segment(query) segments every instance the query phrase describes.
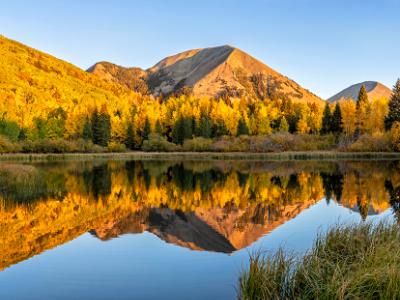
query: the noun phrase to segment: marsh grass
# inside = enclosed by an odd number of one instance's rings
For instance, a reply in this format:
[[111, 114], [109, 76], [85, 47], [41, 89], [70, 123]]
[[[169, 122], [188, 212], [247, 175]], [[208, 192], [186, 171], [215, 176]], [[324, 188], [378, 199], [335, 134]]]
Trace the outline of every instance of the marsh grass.
[[251, 255], [249, 268], [241, 274], [239, 281], [239, 299], [246, 299], [400, 299], [400, 233], [398, 225], [386, 222], [382, 222], [376, 225], [365, 223], [354, 225], [338, 225], [317, 237], [312, 248], [301, 258], [286, 254], [283, 250], [279, 250], [275, 255], [265, 255], [259, 252]]
[[385, 160], [396, 160], [400, 159], [400, 152], [361, 152], [357, 153], [330, 151], [291, 152], [269, 153], [233, 152], [218, 153], [214, 152], [141, 152], [112, 153], [34, 153], [30, 154], [18, 153], [0, 154], [0, 161], [17, 161], [22, 162], [43, 161], [86, 160], [90, 159], [135, 160], [227, 160], [262, 161], [281, 161], [308, 160], [325, 161], [348, 160], [358, 161]]

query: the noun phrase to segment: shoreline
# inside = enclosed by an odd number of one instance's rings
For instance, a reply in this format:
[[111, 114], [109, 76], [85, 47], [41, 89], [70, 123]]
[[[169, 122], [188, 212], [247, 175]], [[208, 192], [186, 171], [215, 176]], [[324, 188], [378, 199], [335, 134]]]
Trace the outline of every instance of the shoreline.
[[366, 161], [377, 160], [400, 160], [400, 152], [347, 152], [325, 151], [313, 151], [307, 152], [301, 151], [263, 153], [247, 152], [152, 152], [132, 151], [134, 152], [112, 153], [8, 153], [0, 154], [0, 162], [15, 161], [56, 161], [102, 159], [125, 160], [197, 160], [201, 161], [220, 160], [275, 161], [310, 160], [321, 160], [325, 161], [340, 160]]

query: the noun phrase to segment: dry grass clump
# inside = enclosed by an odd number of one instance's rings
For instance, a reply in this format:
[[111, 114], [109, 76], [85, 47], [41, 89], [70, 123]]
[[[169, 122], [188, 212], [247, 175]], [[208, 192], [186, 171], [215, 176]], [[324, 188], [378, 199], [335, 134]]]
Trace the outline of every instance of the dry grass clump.
[[318, 236], [311, 250], [300, 260], [279, 250], [274, 256], [265, 256], [261, 252], [251, 256], [249, 269], [242, 273], [239, 280], [239, 299], [398, 299], [400, 295], [400, 231], [398, 225], [383, 222], [377, 225], [366, 223], [355, 225], [339, 225], [330, 229], [326, 234]]

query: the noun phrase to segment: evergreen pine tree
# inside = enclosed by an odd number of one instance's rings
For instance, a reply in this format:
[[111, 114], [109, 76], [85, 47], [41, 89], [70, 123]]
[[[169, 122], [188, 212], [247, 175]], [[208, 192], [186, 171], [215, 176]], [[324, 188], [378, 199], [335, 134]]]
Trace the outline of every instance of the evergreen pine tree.
[[367, 119], [367, 115], [369, 110], [369, 104], [368, 95], [366, 89], [364, 85], [362, 85], [360, 89], [360, 90], [356, 104], [356, 130], [355, 135], [358, 136], [362, 133], [366, 132], [365, 131]]
[[320, 132], [322, 134], [327, 134], [332, 131], [332, 117], [330, 108], [328, 103], [326, 103], [325, 108], [323, 113], [322, 124]]
[[148, 140], [149, 136], [151, 132], [151, 127], [150, 122], [148, 118], [149, 117], [146, 117], [143, 130], [141, 136], [143, 141], [144, 140]]
[[186, 117], [184, 118], [183, 119], [183, 139], [191, 139], [193, 136], [193, 118], [191, 117]]
[[108, 114], [106, 106], [102, 106], [101, 112], [98, 116], [98, 122], [97, 126], [98, 134], [98, 144], [101, 146], [105, 147], [107, 146], [111, 136], [111, 122], [109, 114]]
[[285, 117], [283, 116], [280, 121], [279, 130], [281, 132], [288, 132], [289, 130], [289, 125]]
[[21, 141], [25, 141], [27, 139], [27, 135], [26, 134], [27, 130], [25, 128], [21, 128], [21, 129], [18, 136], [18, 140]]
[[366, 89], [364, 85], [362, 85], [359, 92], [356, 104], [356, 108], [359, 109], [361, 105], [365, 105], [368, 104], [368, 95]]
[[339, 103], [336, 103], [335, 109], [332, 116], [332, 127], [331, 125], [332, 132], [336, 133], [334, 134], [339, 134], [343, 132], [343, 122], [342, 118], [341, 109]]
[[82, 136], [85, 141], [88, 141], [93, 139], [93, 134], [91, 125], [88, 117], [86, 117], [83, 129]]
[[97, 108], [92, 112], [91, 119], [91, 124], [92, 136], [92, 140], [94, 144], [99, 144], [100, 139], [101, 139], [100, 135], [99, 124], [99, 116]]
[[225, 122], [221, 121], [217, 121], [214, 125], [213, 131], [212, 132], [212, 136], [215, 137], [219, 137], [224, 135], [228, 135], [229, 133], [229, 131], [226, 126]]
[[161, 136], [162, 134], [162, 129], [161, 124], [159, 120], [158, 119], [155, 125], [155, 133], [156, 133]]
[[132, 123], [129, 123], [127, 129], [127, 136], [125, 142], [126, 147], [131, 150], [134, 150], [136, 145], [135, 146], [134, 132]]
[[400, 122], [400, 79], [398, 79], [394, 87], [393, 88], [391, 98], [389, 102], [389, 110], [388, 114], [385, 119], [385, 126], [386, 130], [390, 130], [394, 122]]
[[198, 132], [197, 135], [206, 138], [210, 138], [212, 134], [212, 126], [211, 119], [206, 115], [202, 115], [198, 128]]
[[244, 119], [242, 118], [240, 118], [238, 123], [237, 132], [237, 136], [244, 135], [248, 135], [249, 133], [249, 129]]
[[184, 139], [184, 125], [183, 118], [181, 117], [179, 117], [176, 121], [173, 127], [172, 132], [172, 139], [173, 143], [178, 144], [182, 144]]

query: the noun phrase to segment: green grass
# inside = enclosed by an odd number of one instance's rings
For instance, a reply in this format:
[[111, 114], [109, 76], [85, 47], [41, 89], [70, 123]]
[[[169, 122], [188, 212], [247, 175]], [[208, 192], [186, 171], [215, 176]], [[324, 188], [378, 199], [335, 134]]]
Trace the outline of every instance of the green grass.
[[294, 255], [286, 254], [283, 250], [279, 250], [275, 255], [269, 256], [259, 252], [251, 256], [249, 268], [241, 274], [239, 281], [239, 298], [244, 300], [251, 299], [400, 299], [400, 231], [397, 224], [382, 223], [375, 225], [368, 223], [353, 225], [338, 225], [330, 229], [326, 234], [318, 236], [312, 248], [300, 259]]

